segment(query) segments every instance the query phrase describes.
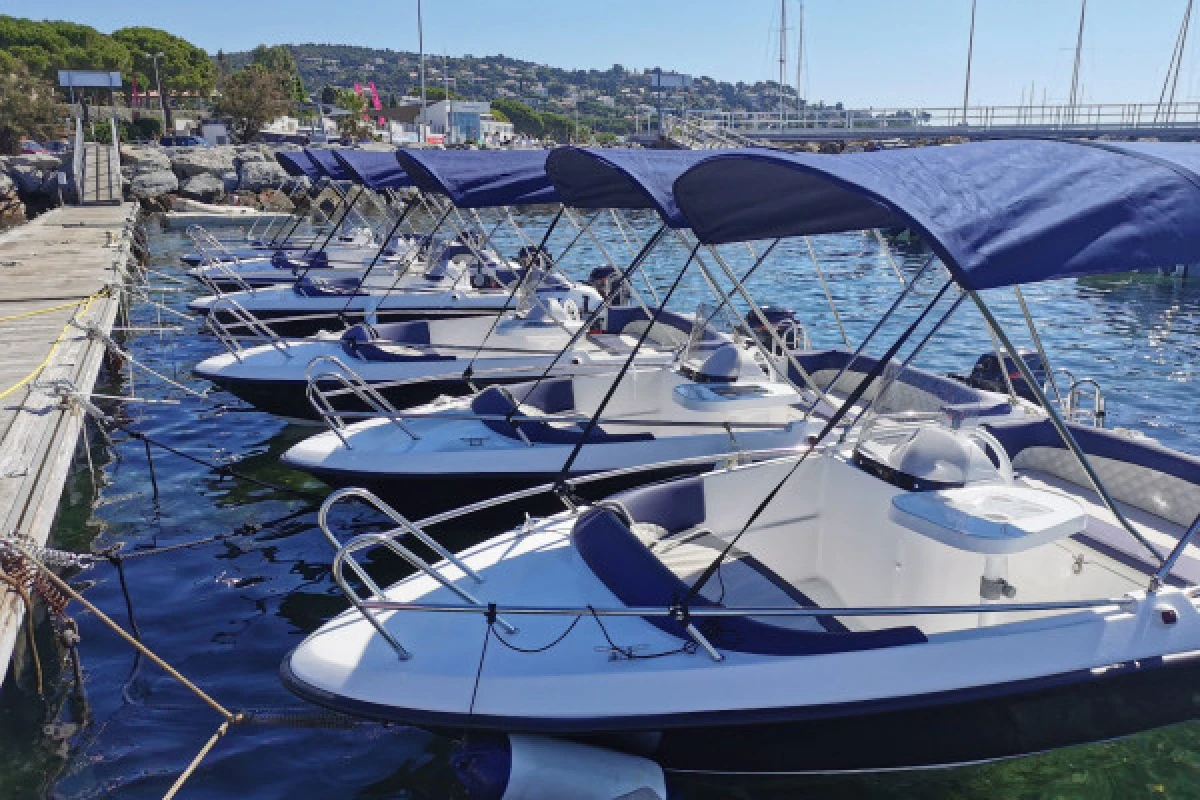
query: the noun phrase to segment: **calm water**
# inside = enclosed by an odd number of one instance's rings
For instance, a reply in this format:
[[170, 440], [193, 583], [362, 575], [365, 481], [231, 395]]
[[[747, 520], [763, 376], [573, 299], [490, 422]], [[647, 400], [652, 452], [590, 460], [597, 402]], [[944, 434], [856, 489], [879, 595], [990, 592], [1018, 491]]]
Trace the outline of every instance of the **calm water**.
[[[329, 578], [330, 550], [315, 528], [314, 502], [284, 492], [247, 484], [161, 451], [153, 455], [159, 496], [152, 495], [143, 444], [118, 431], [110, 445], [94, 438], [95, 489], [85, 467], [78, 470], [65, 497], [56, 536], [58, 545], [78, 549], [124, 542], [127, 549], [184, 542], [216, 534], [228, 534], [220, 542], [126, 561], [127, 597], [114, 567], [104, 563], [79, 576], [92, 602], [127, 625], [127, 603], [147, 644], [231, 709], [306, 710], [276, 679], [280, 660], [302, 637], [347, 605]], [[136, 661], [129, 649], [89, 614], [79, 613], [87, 711], [68, 699], [60, 680], [50, 702], [59, 723], [87, 722], [58, 742], [42, 731], [47, 706], [34, 696], [29, 672], [7, 685], [0, 701], [0, 798], [159, 798], [218, 725], [218, 718], [153, 666]], [[1109, 406], [1109, 424], [1137, 428], [1172, 446], [1200, 454], [1200, 409], [1197, 405], [1200, 288], [1155, 278], [1111, 278], [1041, 285], [1026, 293], [1053, 363], [1101, 380]], [[994, 765], [903, 775], [755, 782], [741, 785], [689, 783], [675, 787], [680, 798], [755, 797], [773, 798], [1030, 797], [1103, 798], [1200, 796], [1200, 724], [1193, 723], [1110, 743]], [[442, 798], [454, 794], [447, 758], [454, 744], [414, 729], [365, 725], [347, 731], [271, 726], [241, 726], [219, 743], [182, 794], [188, 798], [280, 797]], [[249, 475], [321, 497], [321, 486], [278, 465], [277, 454], [306, 433], [213, 394], [214, 403], [188, 398], [140, 374], [111, 377], [101, 391], [178, 401], [170, 405], [126, 404], [119, 413], [122, 424], [204, 459], [230, 463]], [[856, 235], [824, 238], [814, 242], [850, 338], [856, 343], [896, 295], [899, 283], [874, 239]], [[781, 247], [749, 284], [759, 299], [796, 307], [818, 346], [838, 346], [840, 339], [807, 255], [796, 247]], [[188, 368], [220, 347], [190, 322], [183, 333], [129, 335], [128, 348], [149, 366], [196, 386]], [[964, 306], [916, 362], [939, 371], [965, 371], [990, 346], [974, 311]], [[178, 276], [178, 255], [188, 249], [182, 236], [152, 230], [153, 264]], [[662, 292], [684, 255], [674, 243], [660, 251], [650, 267]], [[577, 275], [603, 259], [597, 244], [585, 239], [568, 265]], [[629, 254], [613, 227], [601, 224], [598, 235], [610, 257], [620, 264]], [[706, 294], [698, 281], [677, 292], [683, 310]], [[158, 325], [159, 313], [144, 305], [132, 310], [136, 325]], [[1004, 320], [1017, 321], [1010, 296], [990, 297]], [[726, 254], [739, 273], [750, 261], [745, 249], [731, 248]], [[897, 252], [903, 270], [912, 275], [924, 256]], [[181, 309], [194, 290], [162, 295], [168, 305]], [[534, 214], [522, 219], [536, 232], [547, 220]], [[556, 253], [570, 237], [561, 230], [550, 240]]]

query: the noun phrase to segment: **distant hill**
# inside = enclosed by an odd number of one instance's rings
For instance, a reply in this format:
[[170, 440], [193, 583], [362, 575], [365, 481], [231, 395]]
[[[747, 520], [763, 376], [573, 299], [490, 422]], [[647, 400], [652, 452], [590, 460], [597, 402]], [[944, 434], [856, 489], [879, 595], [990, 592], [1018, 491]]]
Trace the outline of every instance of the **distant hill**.
[[[596, 129], [617, 132], [632, 130], [636, 110], [643, 119], [655, 102], [656, 90], [650, 85], [655, 68], [633, 70], [617, 64], [606, 70], [566, 70], [500, 55], [451, 57], [426, 55], [426, 86], [442, 88], [448, 82], [450, 90], [465, 99], [491, 101], [502, 98], [520, 101], [540, 111], [575, 115]], [[419, 95], [418, 54], [345, 45], [302, 44], [289, 45], [307, 89], [316, 97], [326, 85], [344, 87], [374, 82], [384, 104], [391, 105], [402, 95]], [[732, 83], [696, 76], [689, 92], [663, 92], [663, 106], [669, 108], [774, 111], [779, 107], [777, 82]], [[224, 54], [228, 64], [234, 70], [249, 62], [249, 52]], [[795, 94], [789, 86], [784, 93], [794, 105]]]

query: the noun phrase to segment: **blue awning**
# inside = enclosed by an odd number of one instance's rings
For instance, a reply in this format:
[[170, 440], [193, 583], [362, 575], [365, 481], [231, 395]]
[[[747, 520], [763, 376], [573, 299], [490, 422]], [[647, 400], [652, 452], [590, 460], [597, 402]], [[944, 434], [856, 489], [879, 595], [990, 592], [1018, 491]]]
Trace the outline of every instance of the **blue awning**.
[[323, 175], [337, 181], [347, 181], [352, 180], [351, 176], [336, 159], [331, 149], [307, 148], [303, 151], [308, 155], [316, 167]]
[[684, 173], [673, 186], [677, 203], [700, 240], [717, 243], [906, 225], [922, 233], [962, 287], [981, 289], [1091, 274], [1188, 263], [1200, 257], [1200, 145], [1180, 143], [1117, 144], [1031, 140], [1011, 140], [830, 156], [749, 150], [712, 156]]
[[558, 194], [546, 174], [545, 165], [548, 150], [499, 150], [455, 151], [402, 149], [397, 151], [396, 157], [419, 190], [446, 195], [458, 207], [475, 208], [552, 203], [560, 202]]
[[317, 180], [322, 175], [316, 169], [311, 159], [307, 157], [303, 151], [279, 151], [275, 155], [277, 161], [287, 174], [293, 177], [307, 177], [311, 180]]
[[397, 189], [412, 186], [412, 181], [398, 162], [393, 151], [370, 151], [341, 149], [330, 151], [339, 164], [350, 174], [352, 180], [373, 190]]
[[552, 150], [546, 162], [546, 171], [565, 204], [576, 208], [591, 208], [654, 209], [671, 228], [687, 227], [687, 222], [676, 204], [672, 189], [673, 182], [686, 170], [704, 159], [722, 151], [661, 150], [643, 149], [597, 149], [574, 147], [562, 147]]

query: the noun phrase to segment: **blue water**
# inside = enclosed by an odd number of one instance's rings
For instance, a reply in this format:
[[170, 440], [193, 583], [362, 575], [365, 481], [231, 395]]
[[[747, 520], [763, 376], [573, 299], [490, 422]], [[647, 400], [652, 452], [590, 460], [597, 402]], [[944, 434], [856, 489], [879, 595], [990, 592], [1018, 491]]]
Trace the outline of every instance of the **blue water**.
[[[329, 578], [330, 550], [315, 527], [314, 501], [237, 480], [162, 451], [153, 454], [158, 497], [153, 496], [144, 445], [118, 430], [109, 445], [93, 436], [96, 487], [81, 464], [64, 499], [54, 540], [76, 550], [122, 542], [127, 550], [185, 542], [216, 534], [227, 535], [220, 542], [125, 561], [127, 599], [114, 567], [104, 562], [77, 577], [93, 604], [128, 626], [127, 598], [145, 643], [231, 709], [309, 710], [282, 688], [276, 674], [281, 659], [302, 637], [347, 605]], [[61, 743], [50, 742], [41, 729], [47, 708], [34, 696], [28, 671], [7, 685], [0, 706], [0, 797], [160, 798], [221, 720], [152, 664], [136, 662], [130, 649], [90, 614], [72, 607], [81, 629], [87, 721]], [[1200, 454], [1200, 408], [1195, 404], [1200, 288], [1163, 279], [1127, 277], [1046, 283], [1026, 292], [1053, 364], [1101, 380], [1109, 406], [1109, 425], [1137, 428], [1171, 446]], [[1200, 724], [1189, 724], [1104, 744], [1001, 764], [907, 775], [680, 785], [683, 798], [750, 797], [1017, 797], [1114, 798], [1200, 795]], [[454, 743], [413, 729], [365, 724], [348, 731], [272, 726], [240, 726], [219, 742], [181, 795], [188, 798], [285, 797], [441, 798], [455, 795], [447, 758]], [[125, 404], [117, 411], [122, 425], [208, 461], [228, 463], [247, 475], [321, 497], [322, 486], [277, 464], [278, 453], [307, 433], [214, 393], [216, 403], [192, 399], [139, 373], [110, 376], [100, 391], [174, 400], [176, 404]], [[857, 343], [897, 294], [900, 284], [874, 238], [850, 234], [813, 240], [851, 342]], [[818, 347], [842, 344], [805, 250], [789, 243], [780, 247], [749, 283], [759, 300], [796, 307]], [[130, 333], [126, 346], [146, 365], [199, 388], [188, 368], [221, 347], [189, 321], [181, 333]], [[938, 371], [965, 372], [990, 345], [977, 313], [965, 304], [915, 362]], [[188, 248], [182, 235], [151, 230], [152, 261], [160, 270], [179, 276], [178, 256]], [[673, 242], [649, 261], [659, 292], [664, 292], [686, 251]], [[67, 697], [68, 673], [53, 681], [49, 707], [61, 723], [83, 718]], [[585, 238], [566, 266], [578, 275], [601, 261], [600, 247]], [[622, 264], [630, 254], [611, 225], [598, 225], [598, 235], [612, 260]], [[1013, 332], [1022, 332], [1010, 294], [986, 296]], [[143, 303], [131, 311], [136, 325], [178, 324]], [[676, 293], [684, 310], [706, 294], [696, 279]], [[902, 272], [912, 275], [926, 256], [897, 250]], [[723, 250], [738, 273], [752, 262], [745, 248]], [[179, 309], [195, 292], [189, 287], [160, 298]], [[532, 212], [520, 218], [535, 232], [547, 223], [546, 217]], [[552, 251], [566, 245], [568, 231], [552, 236]], [[652, 222], [644, 216], [636, 220], [644, 236]]]

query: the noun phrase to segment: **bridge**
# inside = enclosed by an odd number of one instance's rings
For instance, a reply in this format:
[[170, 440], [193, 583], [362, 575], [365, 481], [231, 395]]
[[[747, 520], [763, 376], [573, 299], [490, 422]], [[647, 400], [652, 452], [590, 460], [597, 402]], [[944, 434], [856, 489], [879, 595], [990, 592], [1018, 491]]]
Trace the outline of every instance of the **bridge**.
[[[736, 147], [750, 144], [931, 139], [1092, 138], [1183, 140], [1200, 139], [1200, 102], [1168, 104], [1150, 103], [1067, 105], [979, 106], [966, 108], [928, 108], [802, 109], [787, 113], [690, 110], [680, 115], [664, 115], [662, 135], [677, 145], [689, 147]], [[638, 137], [647, 142], [660, 139], [660, 131]]]

